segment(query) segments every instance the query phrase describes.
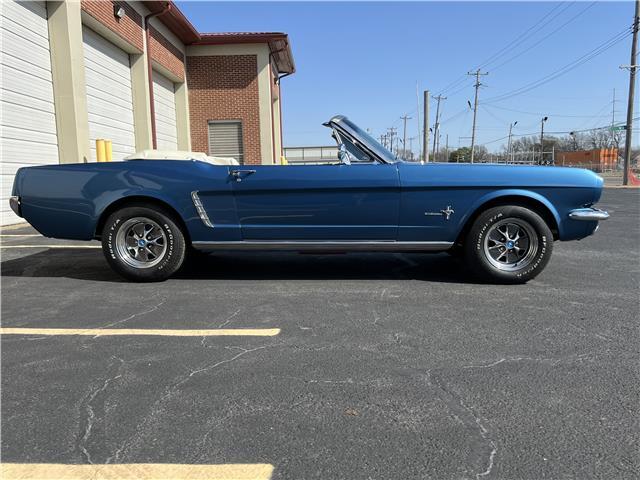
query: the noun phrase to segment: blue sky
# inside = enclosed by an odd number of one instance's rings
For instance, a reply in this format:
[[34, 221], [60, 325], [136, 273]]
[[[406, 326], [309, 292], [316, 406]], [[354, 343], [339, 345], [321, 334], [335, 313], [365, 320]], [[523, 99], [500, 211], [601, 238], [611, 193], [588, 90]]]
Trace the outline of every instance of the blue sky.
[[[633, 2], [579, 2], [570, 2], [290, 2], [179, 2], [179, 6], [199, 31], [281, 31], [289, 34], [297, 69], [295, 74], [283, 79], [283, 117], [285, 146], [331, 144], [331, 139], [321, 123], [337, 113], [345, 114], [377, 136], [394, 126], [402, 133], [401, 115], [410, 114], [407, 136], [418, 137], [416, 88], [437, 93], [457, 80], [465, 79], [444, 92], [448, 99], [442, 103], [442, 147], [448, 134], [450, 148], [467, 145], [473, 116], [466, 105], [473, 97], [472, 79], [463, 75], [488, 60], [493, 60], [482, 70], [490, 73], [482, 79], [477, 135], [480, 144], [507, 136], [509, 122], [518, 121], [514, 134], [538, 133], [541, 116], [549, 116], [545, 131], [570, 131], [606, 125], [611, 122], [613, 88], [617, 89], [616, 118], [622, 121], [626, 113], [628, 72], [618, 69], [619, 65], [628, 64], [631, 38], [627, 37], [598, 56], [539, 87], [500, 101], [490, 100], [541, 79], [576, 60], [621, 32], [632, 24]], [[499, 149], [505, 141], [499, 140], [485, 145], [491, 150]], [[510, 44], [524, 33], [528, 35], [521, 43]], [[436, 107], [432, 104], [432, 124]]]

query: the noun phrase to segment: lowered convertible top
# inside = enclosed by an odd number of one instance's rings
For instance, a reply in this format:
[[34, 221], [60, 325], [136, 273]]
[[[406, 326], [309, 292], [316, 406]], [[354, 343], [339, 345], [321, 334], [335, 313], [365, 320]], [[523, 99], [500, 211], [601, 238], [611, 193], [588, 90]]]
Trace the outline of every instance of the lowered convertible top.
[[159, 150], [144, 150], [130, 155], [124, 158], [125, 161], [132, 160], [175, 160], [196, 161], [200, 161], [216, 165], [239, 165], [239, 163], [234, 157], [223, 157], [209, 156], [201, 152], [181, 151]]

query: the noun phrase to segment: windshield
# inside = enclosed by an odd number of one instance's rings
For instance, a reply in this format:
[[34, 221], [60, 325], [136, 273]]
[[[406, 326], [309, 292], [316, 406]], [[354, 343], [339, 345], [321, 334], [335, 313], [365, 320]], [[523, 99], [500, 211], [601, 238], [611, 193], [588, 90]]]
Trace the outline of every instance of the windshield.
[[337, 127], [360, 143], [367, 149], [387, 163], [395, 163], [399, 161], [396, 156], [382, 145], [370, 135], [352, 122], [347, 117], [341, 116], [335, 116], [326, 125], [331, 124]]

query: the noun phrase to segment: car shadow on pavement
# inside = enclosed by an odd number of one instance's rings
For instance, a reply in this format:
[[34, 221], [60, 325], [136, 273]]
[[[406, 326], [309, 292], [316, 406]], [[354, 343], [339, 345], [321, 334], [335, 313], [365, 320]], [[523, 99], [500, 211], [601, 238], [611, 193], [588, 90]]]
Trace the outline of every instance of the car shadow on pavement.
[[[234, 253], [196, 254], [187, 258], [183, 267], [173, 278], [187, 280], [335, 280], [344, 279], [367, 280], [413, 280], [452, 283], [478, 283], [461, 262], [447, 254], [409, 254], [387, 253], [312, 255], [312, 254], [256, 252], [242, 254]], [[32, 254], [5, 260], [1, 264], [1, 276], [6, 279], [11, 277], [54, 278], [67, 278], [106, 282], [122, 282], [126, 281], [112, 271], [100, 252], [68, 248], [63, 250], [51, 249]]]

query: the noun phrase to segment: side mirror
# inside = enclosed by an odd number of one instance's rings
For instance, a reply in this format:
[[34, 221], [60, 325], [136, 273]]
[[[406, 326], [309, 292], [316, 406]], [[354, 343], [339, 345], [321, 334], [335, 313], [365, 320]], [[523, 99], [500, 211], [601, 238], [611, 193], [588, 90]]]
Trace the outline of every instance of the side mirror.
[[338, 152], [338, 158], [341, 164], [350, 165], [351, 163], [350, 156], [344, 144], [340, 144]]

